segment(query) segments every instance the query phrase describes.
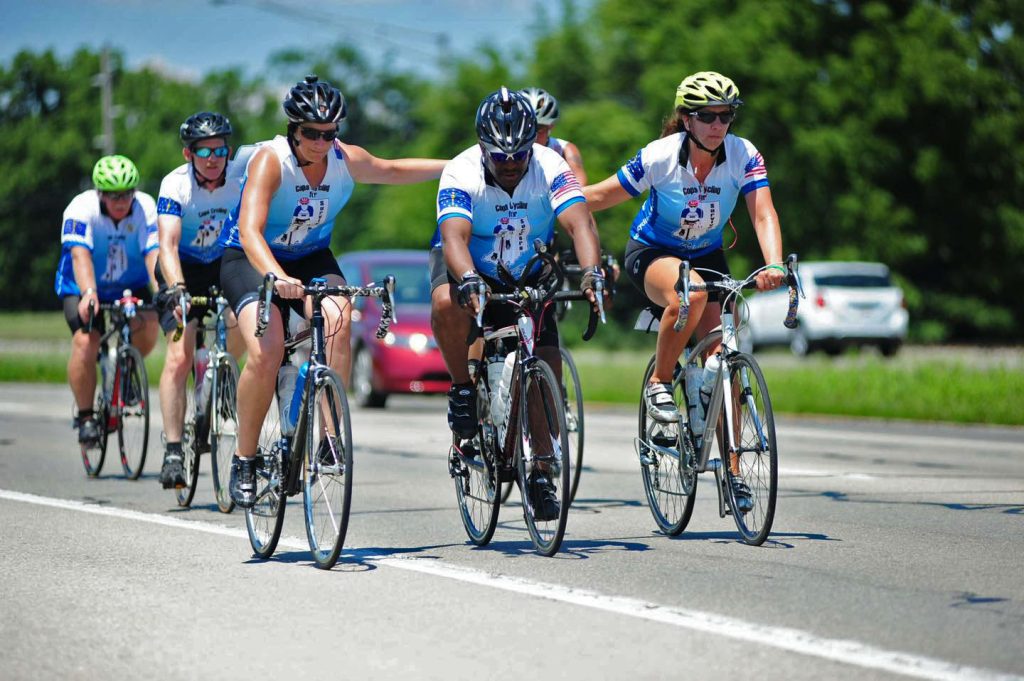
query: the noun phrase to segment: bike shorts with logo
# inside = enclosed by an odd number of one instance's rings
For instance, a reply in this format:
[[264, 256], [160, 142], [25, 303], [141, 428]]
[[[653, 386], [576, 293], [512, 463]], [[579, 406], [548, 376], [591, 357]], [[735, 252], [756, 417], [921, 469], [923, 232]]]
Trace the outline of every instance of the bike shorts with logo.
[[[250, 264], [242, 249], [225, 248], [221, 266], [221, 287], [224, 296], [228, 301], [237, 316], [244, 307], [258, 299], [258, 290], [262, 285], [264, 276]], [[301, 258], [280, 262], [288, 276], [297, 278], [306, 285], [312, 278], [336, 275], [345, 281], [345, 277], [335, 258], [329, 249], [322, 249]], [[273, 301], [280, 309], [288, 308], [297, 312], [300, 316], [305, 317], [303, 299], [283, 300], [274, 296]]]

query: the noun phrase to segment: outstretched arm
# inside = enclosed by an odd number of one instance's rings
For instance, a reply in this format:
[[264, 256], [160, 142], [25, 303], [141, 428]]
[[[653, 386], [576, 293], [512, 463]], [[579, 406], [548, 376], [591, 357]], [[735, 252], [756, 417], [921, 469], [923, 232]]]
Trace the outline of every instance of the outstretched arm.
[[590, 210], [597, 211], [609, 208], [628, 200], [631, 196], [620, 182], [617, 175], [612, 175], [597, 184], [584, 187], [583, 192]]
[[431, 159], [411, 158], [390, 160], [377, 158], [359, 146], [339, 143], [343, 153], [350, 173], [356, 182], [372, 184], [411, 184], [439, 178], [447, 160]]
[[582, 158], [580, 152], [575, 144], [568, 142], [565, 146], [563, 152], [563, 157], [576, 177], [581, 186], [587, 185], [587, 176], [584, 170]]

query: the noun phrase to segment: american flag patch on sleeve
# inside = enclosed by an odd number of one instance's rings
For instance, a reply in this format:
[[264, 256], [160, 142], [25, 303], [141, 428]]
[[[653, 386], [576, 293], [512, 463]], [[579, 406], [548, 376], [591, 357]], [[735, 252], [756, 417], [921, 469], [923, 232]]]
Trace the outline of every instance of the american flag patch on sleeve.
[[550, 189], [552, 200], [557, 201], [569, 194], [582, 191], [580, 184], [572, 171], [565, 171], [556, 177], [552, 183]]

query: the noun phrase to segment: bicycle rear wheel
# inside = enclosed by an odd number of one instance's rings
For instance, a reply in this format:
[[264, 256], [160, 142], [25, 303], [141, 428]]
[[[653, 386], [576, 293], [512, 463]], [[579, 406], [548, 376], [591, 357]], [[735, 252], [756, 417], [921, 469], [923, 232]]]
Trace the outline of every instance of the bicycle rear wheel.
[[569, 440], [569, 454], [571, 489], [570, 496], [570, 502], [574, 500], [577, 492], [583, 465], [584, 435], [584, 418], [583, 395], [577, 368], [569, 351], [564, 348], [560, 348], [562, 359], [562, 370], [561, 381], [563, 392], [566, 424]]
[[[777, 445], [773, 413], [767, 387], [762, 371], [754, 358], [744, 353], [731, 356], [729, 361], [733, 390], [733, 424], [723, 418], [723, 428], [730, 428], [736, 445], [736, 452], [723, 457], [726, 481], [726, 492], [733, 518], [744, 542], [753, 545], [761, 545], [770, 533], [774, 517], [777, 492]], [[737, 479], [749, 488], [751, 496], [749, 503], [737, 503], [732, 484]]]
[[230, 513], [235, 505], [229, 494], [229, 484], [231, 460], [237, 450], [237, 434], [238, 428], [236, 402], [238, 371], [235, 361], [230, 355], [226, 355], [219, 361], [214, 378], [215, 382], [211, 390], [208, 418], [210, 429], [211, 466], [215, 496], [219, 510], [224, 513]]
[[197, 433], [195, 395], [195, 368], [193, 365], [186, 378], [185, 390], [186, 402], [181, 444], [183, 457], [183, 472], [186, 483], [185, 487], [174, 489], [177, 502], [180, 507], [189, 507], [194, 496], [199, 472], [199, 451], [197, 441]]
[[[286, 505], [286, 499], [283, 489], [286, 472], [282, 449], [278, 407], [276, 394], [265, 417], [258, 442], [256, 481], [257, 492], [254, 506], [245, 510], [246, 527], [255, 556], [262, 559], [268, 559], [276, 549], [283, 525]], [[224, 477], [229, 477], [230, 463]], [[227, 492], [227, 479], [225, 479], [224, 491]]]
[[98, 477], [104, 463], [108, 440], [108, 427], [110, 420], [110, 411], [103, 394], [103, 388], [102, 379], [97, 380], [96, 394], [94, 401], [94, 417], [98, 426], [99, 439], [93, 442], [80, 443], [80, 448], [83, 465], [88, 477]]
[[113, 402], [117, 418], [118, 439], [123, 470], [128, 479], [135, 480], [140, 477], [145, 463], [148, 445], [149, 419], [148, 379], [141, 353], [133, 346], [122, 346], [118, 351], [118, 365]]
[[[502, 500], [498, 477], [495, 435], [488, 435], [495, 429], [487, 419], [480, 426], [474, 439], [470, 442], [463, 444], [458, 436], [453, 436], [453, 443], [449, 458], [450, 473], [453, 478], [462, 521], [468, 536], [473, 543], [480, 546], [488, 544], [492, 538], [495, 530]], [[482, 379], [478, 384], [478, 414], [488, 414], [486, 391]]]
[[303, 493], [307, 538], [313, 558], [319, 568], [330, 569], [339, 559], [347, 529], [350, 509], [353, 465], [350, 414], [346, 396], [340, 380], [334, 372], [328, 369], [318, 374], [307, 414], [306, 433], [306, 459], [303, 466]]
[[[691, 517], [695, 500], [696, 476], [691, 468], [680, 464], [680, 456], [686, 457], [687, 448], [686, 433], [680, 434], [678, 423], [662, 423], [652, 418], [647, 412], [644, 391], [654, 371], [655, 358], [651, 357], [642, 382], [639, 412], [639, 433], [637, 447], [641, 465], [642, 478], [649, 507], [658, 527], [669, 536], [676, 536], [683, 532]], [[677, 363], [673, 385], [674, 400], [681, 411], [686, 409], [684, 377]], [[649, 444], [658, 445], [668, 452], [652, 448]]]
[[[513, 388], [522, 388], [521, 396], [525, 396], [525, 408], [518, 406], [518, 401], [513, 397], [512, 403], [517, 405], [517, 423], [509, 424], [519, 428], [519, 435], [516, 439], [516, 457], [525, 521], [535, 548], [542, 555], [551, 556], [559, 550], [564, 534], [570, 502], [570, 484], [569, 441], [561, 389], [550, 366], [542, 360], [537, 360], [526, 368], [524, 381], [521, 386], [514, 384]], [[539, 473], [546, 475], [552, 485], [558, 508], [545, 508], [532, 476]]]

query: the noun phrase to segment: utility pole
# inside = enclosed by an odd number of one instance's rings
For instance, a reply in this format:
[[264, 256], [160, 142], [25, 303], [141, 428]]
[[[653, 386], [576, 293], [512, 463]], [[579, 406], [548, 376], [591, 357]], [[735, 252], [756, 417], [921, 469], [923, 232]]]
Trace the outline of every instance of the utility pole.
[[113, 121], [116, 111], [113, 102], [112, 74], [110, 64], [109, 48], [105, 46], [101, 52], [100, 73], [95, 77], [93, 83], [101, 88], [101, 124], [102, 134], [95, 139], [94, 144], [102, 151], [103, 155], [112, 155], [115, 150], [115, 143], [113, 127]]

